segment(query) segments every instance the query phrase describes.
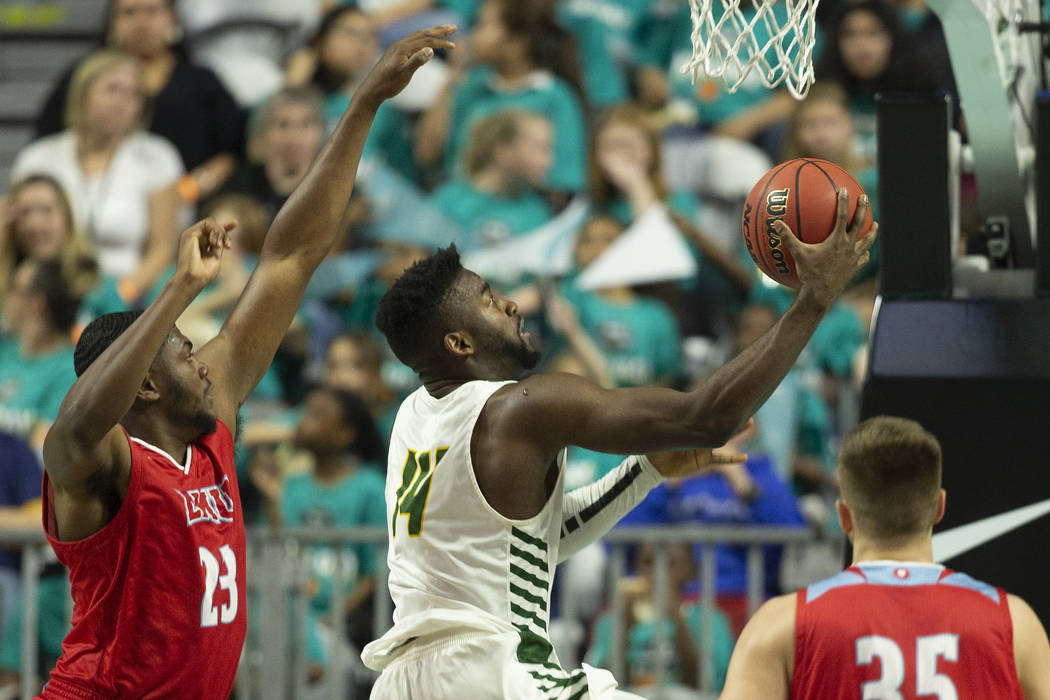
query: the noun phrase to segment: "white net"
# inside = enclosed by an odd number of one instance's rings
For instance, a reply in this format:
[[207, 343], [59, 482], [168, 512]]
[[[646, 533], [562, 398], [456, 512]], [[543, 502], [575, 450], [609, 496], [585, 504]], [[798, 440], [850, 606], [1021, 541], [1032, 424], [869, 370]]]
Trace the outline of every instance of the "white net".
[[701, 73], [709, 78], [721, 78], [730, 93], [736, 92], [754, 72], [768, 89], [783, 84], [796, 99], [803, 99], [814, 79], [813, 52], [816, 35], [815, 11], [820, 0], [690, 0], [693, 29], [692, 34], [693, 56], [681, 71], [692, 73], [694, 83]]

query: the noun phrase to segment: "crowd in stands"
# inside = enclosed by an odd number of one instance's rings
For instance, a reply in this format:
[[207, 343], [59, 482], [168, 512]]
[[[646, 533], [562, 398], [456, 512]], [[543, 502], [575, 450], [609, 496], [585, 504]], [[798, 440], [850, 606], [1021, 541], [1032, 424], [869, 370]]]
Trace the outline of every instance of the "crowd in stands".
[[[703, 76], [695, 84], [679, 70], [691, 54], [688, 0], [306, 0], [298, 44], [270, 61], [284, 84], [253, 101], [220, 78], [239, 67], [210, 68], [195, 55], [187, 30], [201, 4], [176, 0], [112, 0], [96, 48], [58, 77], [39, 110], [35, 139], [18, 154], [0, 204], [0, 528], [40, 523], [40, 446], [73, 377], [73, 349], [80, 328], [102, 313], [148, 304], [173, 270], [176, 234], [202, 215], [240, 222], [221, 275], [180, 318], [180, 328], [196, 343], [213, 336], [248, 280], [270, 221], [292, 192], [384, 46], [420, 25], [454, 20], [457, 48], [421, 70], [404, 95], [381, 106], [369, 137], [354, 196], [346, 207], [344, 240], [322, 265], [267, 377], [245, 407], [237, 454], [246, 519], [263, 527], [384, 525], [385, 444], [400, 400], [418, 386], [416, 376], [397, 362], [374, 327], [375, 306], [386, 287], [414, 260], [450, 243], [517, 304], [545, 351], [542, 369], [580, 373], [608, 387], [694, 385], [774, 324], [793, 294], [762, 277], [742, 246], [738, 216], [749, 187], [773, 163], [801, 156], [831, 159], [851, 172], [870, 196], [878, 219], [874, 94], [884, 91], [955, 90], [940, 24], [921, 0], [821, 0], [815, 84], [801, 103], [751, 76], [735, 94]], [[808, 527], [830, 532], [833, 453], [843, 426], [839, 406], [860, 384], [878, 267], [877, 254], [818, 330], [806, 352], [740, 440], [750, 460], [656, 489], [623, 525], [720, 523]], [[723, 679], [733, 641], [747, 617], [745, 552], [724, 545], [716, 552], [719, 613], [707, 619], [696, 604], [699, 554], [688, 547], [672, 548], [667, 621], [653, 618], [652, 548], [634, 550], [626, 587], [628, 686], [650, 684], [655, 627], [665, 624], [673, 646], [667, 681], [688, 688], [699, 684], [695, 649], [705, 620], [714, 625], [716, 686]], [[375, 548], [357, 546], [338, 551], [318, 546], [309, 555], [311, 681], [322, 682], [322, 661], [342, 643], [360, 648], [371, 632]], [[591, 569], [576, 655], [595, 664], [608, 663], [614, 622], [603, 610], [602, 578]], [[4, 622], [0, 670], [9, 677], [18, 671], [17, 560], [0, 551]], [[576, 488], [606, 474], [622, 457], [572, 448], [567, 459], [566, 488]], [[340, 642], [325, 628], [335, 567], [343, 567], [350, 641]], [[40, 589], [42, 616], [65, 614], [60, 572]], [[780, 550], [766, 551], [766, 593], [778, 594]], [[41, 636], [42, 668], [57, 657], [59, 636]], [[599, 544], [585, 556], [602, 567], [608, 556]]]

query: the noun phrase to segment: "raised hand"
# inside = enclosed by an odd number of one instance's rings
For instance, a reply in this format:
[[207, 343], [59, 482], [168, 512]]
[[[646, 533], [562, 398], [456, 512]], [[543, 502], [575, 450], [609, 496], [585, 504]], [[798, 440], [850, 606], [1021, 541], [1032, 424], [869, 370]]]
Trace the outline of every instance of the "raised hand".
[[859, 269], [869, 261], [871, 247], [877, 237], [878, 223], [873, 223], [868, 235], [858, 238], [868, 216], [869, 202], [866, 195], [861, 196], [854, 213], [852, 223], [847, 226], [849, 202], [849, 192], [844, 187], [838, 194], [835, 228], [822, 243], [810, 244], [801, 242], [785, 223], [779, 220], [773, 224], [794, 259], [801, 284], [799, 296], [807, 295], [824, 308], [829, 307]]
[[432, 57], [435, 49], [453, 49], [455, 44], [445, 39], [458, 29], [455, 25], [448, 24], [418, 31], [388, 47], [380, 59], [368, 74], [358, 90], [379, 101], [391, 98], [399, 93], [408, 83], [415, 71]]
[[723, 447], [673, 451], [650, 454], [647, 457], [660, 474], [666, 478], [679, 478], [697, 475], [713, 471], [725, 465], [743, 463], [747, 461], [747, 454], [738, 451], [736, 447], [740, 442], [739, 438], [747, 433], [754, 426], [754, 419], [749, 419], [738, 435], [732, 439]]
[[182, 233], [179, 240], [176, 267], [176, 273], [202, 290], [215, 279], [219, 271], [223, 252], [231, 247], [230, 233], [237, 225], [234, 220], [221, 225], [213, 219], [209, 218], [199, 222]]

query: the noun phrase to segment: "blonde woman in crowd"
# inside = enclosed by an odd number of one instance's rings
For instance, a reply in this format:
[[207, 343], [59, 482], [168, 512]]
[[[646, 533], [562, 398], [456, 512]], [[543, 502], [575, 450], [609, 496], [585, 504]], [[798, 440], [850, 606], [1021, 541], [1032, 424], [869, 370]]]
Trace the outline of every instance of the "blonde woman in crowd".
[[72, 79], [66, 105], [66, 131], [31, 142], [16, 158], [12, 175], [15, 181], [33, 174], [48, 174], [61, 184], [69, 199], [75, 225], [84, 231], [96, 251], [102, 273], [120, 279], [121, 295], [129, 305], [148, 289], [173, 258], [179, 200], [175, 185], [184, 170], [176, 148], [163, 138], [142, 130], [144, 111], [144, 82], [140, 63], [130, 55], [112, 50], [101, 50], [80, 64]]

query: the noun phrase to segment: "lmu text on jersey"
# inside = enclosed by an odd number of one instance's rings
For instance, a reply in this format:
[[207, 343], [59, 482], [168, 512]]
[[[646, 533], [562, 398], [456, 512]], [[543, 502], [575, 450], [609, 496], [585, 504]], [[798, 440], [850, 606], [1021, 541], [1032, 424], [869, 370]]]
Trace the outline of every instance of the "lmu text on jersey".
[[233, 522], [234, 503], [226, 490], [228, 477], [224, 476], [221, 483], [196, 489], [192, 489], [184, 491], [176, 490], [182, 498], [185, 508], [188, 527], [203, 522], [220, 523]]

